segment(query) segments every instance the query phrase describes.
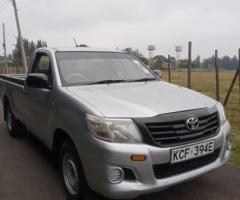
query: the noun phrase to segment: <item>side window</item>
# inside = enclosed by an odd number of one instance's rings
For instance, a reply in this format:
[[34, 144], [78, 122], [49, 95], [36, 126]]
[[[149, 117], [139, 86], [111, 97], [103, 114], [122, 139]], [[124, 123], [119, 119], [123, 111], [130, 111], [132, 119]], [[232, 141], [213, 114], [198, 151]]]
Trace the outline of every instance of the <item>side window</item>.
[[34, 72], [39, 73], [43, 73], [47, 75], [48, 75], [51, 70], [49, 69], [51, 69], [50, 66], [50, 61], [48, 57], [49, 56], [41, 56], [39, 60], [38, 65], [36, 67], [36, 71]]
[[47, 75], [49, 81], [49, 85], [51, 86], [53, 81], [52, 75], [51, 64], [50, 60], [48, 56], [44, 54], [38, 54], [35, 59], [36, 61], [33, 65], [32, 72], [30, 73], [41, 73]]

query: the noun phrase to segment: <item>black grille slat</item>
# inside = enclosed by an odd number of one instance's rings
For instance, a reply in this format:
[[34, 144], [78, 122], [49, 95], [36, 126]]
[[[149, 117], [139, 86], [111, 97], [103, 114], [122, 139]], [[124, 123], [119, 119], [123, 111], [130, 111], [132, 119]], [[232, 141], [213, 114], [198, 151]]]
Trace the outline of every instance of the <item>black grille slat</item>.
[[[192, 131], [192, 132], [187, 129], [184, 130], [176, 131], [176, 135], [177, 134], [181, 136], [182, 135], [191, 134], [192, 133], [193, 134], [197, 131]], [[206, 126], [202, 126], [197, 129], [198, 133], [200, 131], [204, 131], [202, 130], [206, 129]]]
[[211, 132], [217, 130], [217, 127], [211, 127], [213, 128], [209, 128], [203, 131], [206, 133]]
[[175, 140], [180, 138], [178, 137], [174, 136], [176, 137], [166, 137], [160, 138], [162, 137], [156, 138], [156, 141], [160, 141], [169, 140]]
[[212, 125], [214, 125], [218, 124], [217, 120], [216, 120], [212, 122], [209, 122], [207, 125], [207, 127], [208, 127]]
[[205, 119], [209, 121], [209, 120], [214, 119], [217, 115], [217, 113], [214, 113], [214, 114], [207, 116], [198, 118], [201, 120]]
[[215, 116], [214, 120], [201, 120], [200, 125], [204, 125], [209, 123], [213, 121], [213, 122], [217, 122], [216, 118]]
[[157, 179], [161, 179], [169, 177], [191, 171], [196, 169], [207, 165], [212, 163], [212, 162], [216, 161], [220, 154], [220, 149], [217, 149], [211, 154], [193, 159], [185, 161], [179, 163], [173, 164], [168, 163], [164, 164], [157, 165], [153, 165], [153, 170], [154, 174]]
[[151, 129], [168, 129], [172, 127], [168, 125], [167, 125], [148, 125], [148, 128]]
[[187, 128], [186, 123], [187, 118], [179, 118], [175, 120], [170, 120], [166, 121], [162, 120], [158, 122], [149, 122], [145, 123], [145, 125], [148, 131], [156, 143], [161, 146], [162, 145], [166, 146], [171, 145], [181, 144], [186, 142], [198, 140], [198, 139], [210, 137], [216, 134], [219, 129], [219, 125], [218, 112], [213, 112], [215, 113], [207, 114], [198, 117], [199, 121], [199, 126], [196, 130], [192, 130], [192, 131]]
[[152, 132], [152, 135], [163, 135], [174, 134], [177, 132], [175, 131], [160, 131], [158, 132]]
[[173, 125], [171, 126], [175, 129], [184, 129], [185, 128], [185, 124], [183, 123], [184, 124]]
[[181, 140], [190, 139], [204, 135], [204, 132], [197, 132], [193, 134], [183, 135], [185, 136], [179, 136], [180, 141]]

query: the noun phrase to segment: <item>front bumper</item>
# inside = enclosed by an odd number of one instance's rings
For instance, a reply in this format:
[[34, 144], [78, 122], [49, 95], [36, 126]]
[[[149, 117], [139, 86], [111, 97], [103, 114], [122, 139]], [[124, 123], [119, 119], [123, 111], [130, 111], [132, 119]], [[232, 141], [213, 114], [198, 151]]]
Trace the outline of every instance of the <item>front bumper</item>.
[[[153, 170], [153, 165], [169, 163], [170, 159], [170, 148], [163, 148], [142, 144], [116, 144], [100, 141], [93, 138], [91, 144], [86, 146], [84, 145], [87, 152], [82, 153], [83, 150], [80, 145], [76, 145], [80, 148], [78, 150], [81, 158], [85, 174], [90, 188], [106, 197], [114, 199], [131, 199], [143, 195], [157, 192], [179, 183], [187, 181], [218, 168], [224, 164], [229, 160], [231, 153], [227, 137], [230, 133], [230, 124], [226, 122], [221, 127], [219, 134], [211, 139], [215, 139], [215, 149], [221, 149], [219, 156], [215, 161], [205, 166], [177, 175], [162, 179], [156, 179]], [[108, 181], [107, 174], [109, 169], [118, 167], [131, 169], [134, 173], [137, 179], [136, 181], [129, 181], [125, 180], [118, 184], [113, 184]], [[132, 154], [137, 154], [146, 155], [146, 161], [138, 162], [130, 160]]]

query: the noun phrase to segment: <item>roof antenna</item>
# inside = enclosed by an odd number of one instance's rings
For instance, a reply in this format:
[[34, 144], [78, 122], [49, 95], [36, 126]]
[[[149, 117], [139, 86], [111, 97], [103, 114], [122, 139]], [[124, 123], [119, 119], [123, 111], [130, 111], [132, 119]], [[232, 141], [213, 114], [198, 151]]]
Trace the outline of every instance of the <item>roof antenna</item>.
[[75, 43], [76, 47], [80, 47], [79, 46], [75, 38], [73, 38], [73, 39]]
[[73, 39], [75, 43], [76, 47], [89, 47], [85, 44], [78, 44], [75, 38], [73, 38]]

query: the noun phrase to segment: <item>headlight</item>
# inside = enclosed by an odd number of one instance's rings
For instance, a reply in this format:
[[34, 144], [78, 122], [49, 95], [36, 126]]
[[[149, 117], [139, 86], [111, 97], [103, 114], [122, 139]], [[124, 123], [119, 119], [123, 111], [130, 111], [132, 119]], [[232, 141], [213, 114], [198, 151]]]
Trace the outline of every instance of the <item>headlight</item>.
[[140, 134], [134, 122], [130, 119], [115, 119], [99, 117], [91, 115], [87, 115], [87, 123], [91, 133], [97, 138], [98, 138], [105, 141], [116, 143], [142, 143], [142, 139]]
[[217, 106], [218, 111], [220, 119], [220, 121], [221, 125], [225, 123], [226, 119], [226, 117], [223, 105], [220, 103], [218, 103]]

